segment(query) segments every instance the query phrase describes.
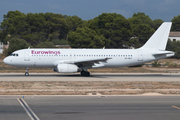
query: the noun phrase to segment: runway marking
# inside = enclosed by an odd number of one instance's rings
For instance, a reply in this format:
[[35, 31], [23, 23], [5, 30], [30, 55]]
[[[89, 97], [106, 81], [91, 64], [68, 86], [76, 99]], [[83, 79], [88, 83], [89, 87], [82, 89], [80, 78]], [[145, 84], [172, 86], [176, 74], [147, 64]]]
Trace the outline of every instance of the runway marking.
[[26, 112], [30, 118], [32, 120], [40, 120], [37, 116], [28, 105], [24, 100], [25, 99], [19, 98], [17, 98], [17, 99]]
[[180, 110], [180, 107], [176, 106], [171, 106], [173, 107]]

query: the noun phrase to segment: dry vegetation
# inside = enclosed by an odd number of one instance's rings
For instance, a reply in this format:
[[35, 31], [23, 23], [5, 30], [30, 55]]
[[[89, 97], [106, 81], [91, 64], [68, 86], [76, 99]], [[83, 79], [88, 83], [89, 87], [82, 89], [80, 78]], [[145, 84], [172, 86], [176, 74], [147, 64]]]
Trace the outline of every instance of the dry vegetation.
[[33, 82], [26, 81], [28, 82], [22, 82], [16, 81], [18, 82], [13, 82], [1, 81], [0, 84], [0, 94], [3, 95], [25, 95], [54, 95], [86, 95], [89, 93], [99, 93], [103, 95], [112, 95], [133, 94], [141, 94], [151, 92], [155, 93], [168, 94], [180, 94], [180, 82], [132, 82], [112, 81], [88, 81], [81, 82], [69, 81], [55, 81], [43, 82], [39, 81]]

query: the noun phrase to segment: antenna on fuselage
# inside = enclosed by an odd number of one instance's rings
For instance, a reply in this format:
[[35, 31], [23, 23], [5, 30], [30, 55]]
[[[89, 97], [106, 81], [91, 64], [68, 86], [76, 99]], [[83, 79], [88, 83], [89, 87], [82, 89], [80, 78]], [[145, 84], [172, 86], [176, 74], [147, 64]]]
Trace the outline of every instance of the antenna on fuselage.
[[30, 46], [27, 48], [30, 49]]

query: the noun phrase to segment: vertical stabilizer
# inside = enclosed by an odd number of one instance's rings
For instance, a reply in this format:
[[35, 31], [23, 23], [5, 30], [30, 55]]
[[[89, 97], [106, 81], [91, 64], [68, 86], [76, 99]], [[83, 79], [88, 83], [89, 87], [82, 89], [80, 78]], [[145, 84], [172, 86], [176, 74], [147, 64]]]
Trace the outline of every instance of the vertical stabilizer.
[[154, 49], [165, 50], [166, 48], [168, 38], [172, 23], [170, 22], [164, 22], [156, 31], [144, 45], [145, 46], [140, 47], [143, 48], [149, 48], [153, 49], [152, 48]]

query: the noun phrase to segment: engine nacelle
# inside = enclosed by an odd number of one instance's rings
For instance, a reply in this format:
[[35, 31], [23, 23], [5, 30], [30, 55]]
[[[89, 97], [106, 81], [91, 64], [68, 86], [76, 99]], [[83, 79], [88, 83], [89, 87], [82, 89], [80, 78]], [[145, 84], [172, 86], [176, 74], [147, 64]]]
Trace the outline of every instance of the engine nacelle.
[[58, 63], [57, 68], [53, 69], [55, 70], [59, 73], [69, 73], [78, 72], [78, 68], [79, 69], [76, 65], [72, 64], [59, 64]]

